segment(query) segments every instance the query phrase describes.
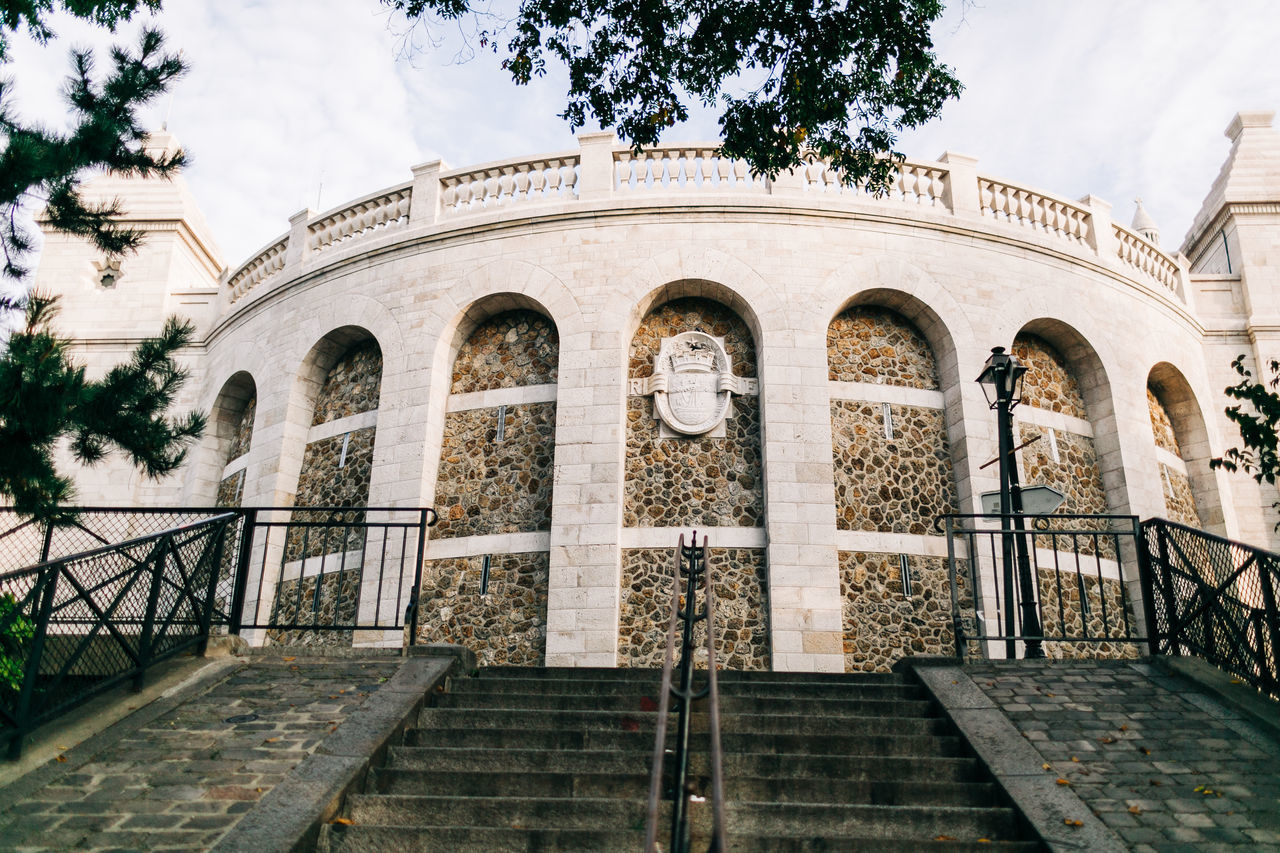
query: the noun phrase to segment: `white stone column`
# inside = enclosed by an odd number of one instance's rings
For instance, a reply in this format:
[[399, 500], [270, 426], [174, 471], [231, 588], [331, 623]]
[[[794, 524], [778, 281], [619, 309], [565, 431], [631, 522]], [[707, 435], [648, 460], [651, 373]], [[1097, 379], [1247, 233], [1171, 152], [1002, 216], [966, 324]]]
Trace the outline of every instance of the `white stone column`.
[[760, 360], [760, 389], [766, 518], [770, 619], [773, 669], [780, 671], [821, 671], [840, 672], [844, 671], [842, 605], [835, 535], [836, 527], [834, 476], [825, 337], [787, 330], [765, 335]]
[[289, 218], [290, 228], [289, 239], [285, 254], [285, 263], [281, 274], [286, 281], [298, 275], [307, 258], [308, 248], [308, 222], [316, 215], [310, 208], [305, 208]]
[[944, 183], [944, 203], [953, 214], [964, 216], [980, 216], [980, 199], [976, 166], [978, 158], [950, 151], [946, 151], [937, 159], [949, 167]]
[[608, 198], [613, 194], [614, 173], [613, 149], [617, 139], [611, 131], [592, 133], [584, 133], [577, 136], [580, 147], [580, 171], [578, 183], [578, 197], [583, 200]]
[[556, 441], [551, 525], [546, 652], [547, 666], [615, 666], [616, 660], [620, 590], [620, 542], [624, 453], [625, 385], [623, 350], [615, 337], [602, 332], [583, 331], [561, 336], [558, 378]]
[[448, 168], [442, 160], [434, 160], [412, 167], [413, 179], [409, 220], [411, 225], [428, 225], [434, 223], [438, 217], [440, 192], [440, 173]]

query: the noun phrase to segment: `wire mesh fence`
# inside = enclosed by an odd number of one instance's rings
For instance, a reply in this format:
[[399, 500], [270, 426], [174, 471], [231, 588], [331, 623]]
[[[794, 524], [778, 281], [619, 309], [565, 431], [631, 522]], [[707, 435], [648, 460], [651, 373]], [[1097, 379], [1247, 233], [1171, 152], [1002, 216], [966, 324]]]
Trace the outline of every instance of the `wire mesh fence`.
[[8, 739], [10, 756], [19, 754], [24, 736], [33, 726], [121, 682], [130, 680], [139, 688], [148, 666], [208, 641], [213, 615], [214, 592], [228, 536], [240, 517], [228, 511], [197, 522], [108, 545], [0, 575], [0, 738]]
[[1280, 673], [1277, 668], [1277, 654], [1280, 650], [1280, 618], [1277, 613], [1277, 590], [1280, 586], [1280, 555], [1246, 545], [1162, 519], [1155, 519], [1142, 523], [1150, 570], [1151, 633], [1155, 652], [1175, 655], [1196, 654], [1267, 693], [1280, 698]]

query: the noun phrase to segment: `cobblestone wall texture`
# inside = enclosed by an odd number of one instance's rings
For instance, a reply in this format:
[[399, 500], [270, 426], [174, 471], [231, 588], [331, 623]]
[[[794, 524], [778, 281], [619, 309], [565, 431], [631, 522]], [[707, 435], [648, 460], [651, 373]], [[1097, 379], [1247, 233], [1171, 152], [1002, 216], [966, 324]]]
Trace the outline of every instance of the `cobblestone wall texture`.
[[[1108, 505], [1097, 461], [1095, 446], [1091, 437], [1056, 430], [1059, 461], [1053, 462], [1048, 434], [1050, 429], [1022, 422], [1019, 426], [1021, 444], [1040, 434], [1040, 440], [1019, 451], [1022, 485], [1050, 485], [1067, 496], [1058, 512], [1072, 514], [1103, 514], [1108, 512]], [[1103, 523], [1089, 520], [1064, 520], [1052, 524], [1058, 528], [1103, 528]], [[1108, 540], [1101, 540], [1103, 556], [1114, 556], [1114, 545]], [[1094, 554], [1092, 538], [1078, 540], [1084, 553]]]
[[702, 436], [660, 440], [651, 397], [628, 398], [624, 499], [624, 525], [629, 526], [725, 526], [754, 527], [763, 525], [763, 490], [758, 397], [742, 396], [733, 399], [733, 416], [727, 420], [725, 438]]
[[1157, 446], [1182, 458], [1172, 422], [1164, 406], [1149, 386], [1147, 392], [1147, 398], [1154, 437]]
[[1044, 759], [1046, 774], [1066, 780], [1084, 803], [1136, 853], [1240, 853], [1280, 849], [1280, 744], [1180, 678], [1166, 676], [1147, 663], [1112, 661], [973, 663], [964, 668], [977, 685], [998, 705]]
[[[188, 698], [162, 698], [153, 703], [155, 718], [131, 729], [128, 719], [113, 730], [116, 738], [93, 738], [63, 753], [56, 767], [52, 763], [26, 779], [37, 782], [0, 816], [0, 847], [6, 850], [55, 851], [198, 851], [209, 850], [297, 765], [320, 746], [327, 736], [399, 669], [396, 659], [339, 660], [316, 658], [295, 662], [256, 658]], [[227, 723], [228, 716], [257, 714], [251, 722]]]
[[[1088, 636], [1122, 638], [1126, 637], [1126, 618], [1131, 632], [1137, 632], [1132, 614], [1128, 609], [1123, 587], [1118, 580], [1082, 574], [1078, 577], [1074, 571], [1056, 571], [1052, 569], [1040, 569], [1037, 573], [1040, 594], [1042, 626], [1045, 636], [1078, 637]], [[1136, 658], [1140, 652], [1138, 644], [1124, 642], [1076, 643], [1046, 641], [1044, 647], [1047, 657], [1059, 659], [1106, 658]], [[1083, 583], [1087, 611], [1081, 608], [1080, 588]], [[1072, 564], [1073, 557], [1064, 556], [1063, 565]]]
[[480, 665], [543, 666], [545, 658], [549, 556], [546, 552], [492, 555], [487, 594], [482, 595], [482, 556], [427, 561], [424, 566], [418, 636], [422, 642], [439, 642], [463, 645], [475, 652]]
[[[325, 574], [286, 581], [278, 585], [271, 616], [273, 623], [335, 625], [352, 624], [356, 616], [362, 576], [361, 567], [357, 563], [341, 572], [328, 570]], [[273, 645], [350, 647], [352, 638], [351, 631], [327, 630], [280, 629], [267, 632]], [[340, 555], [329, 561], [334, 569], [341, 561]], [[320, 585], [319, 598], [315, 597], [317, 581]], [[314, 548], [318, 552], [326, 552], [325, 548]]]
[[231, 441], [226, 458], [226, 463], [236, 459], [249, 451], [251, 444], [254, 420], [256, 409], [256, 395], [248, 399], [238, 417], [231, 437]]
[[942, 411], [923, 407], [892, 405], [893, 439], [885, 439], [882, 404], [837, 400], [831, 404], [838, 528], [848, 530], [885, 531], [918, 534], [932, 533], [932, 522], [938, 515], [957, 511], [952, 472]]
[[366, 341], [349, 349], [329, 371], [316, 400], [312, 422], [313, 426], [378, 408], [382, 365], [382, 354], [376, 342]]
[[[840, 551], [838, 556], [843, 609], [845, 669], [850, 672], [867, 671], [888, 672], [897, 660], [910, 655], [952, 655], [956, 651], [946, 558], [908, 555], [912, 595], [904, 597], [899, 554]], [[960, 599], [972, 607], [963, 570], [960, 579]]]
[[653, 363], [663, 339], [688, 331], [698, 331], [724, 339], [725, 349], [731, 361], [734, 375], [744, 377], [755, 377], [757, 373], [754, 340], [748, 327], [731, 309], [711, 300], [696, 298], [683, 298], [670, 301], [651, 311], [643, 320], [632, 338], [628, 377], [643, 378], [653, 375]]
[[514, 310], [495, 315], [480, 325], [460, 348], [453, 366], [451, 393], [470, 392], [500, 388], [556, 383], [559, 350], [557, 329], [550, 320], [531, 310]]
[[829, 378], [834, 381], [863, 382], [935, 390], [939, 388], [935, 359], [928, 343], [915, 327], [894, 311], [873, 307], [854, 307], [843, 312], [834, 319], [828, 328], [827, 339]]
[[344, 459], [343, 454], [344, 434], [308, 443], [305, 448], [298, 487], [295, 498], [295, 506], [365, 506], [368, 499], [376, 427], [369, 427], [350, 432]]
[[1184, 474], [1175, 470], [1164, 463], [1160, 463], [1161, 478], [1163, 482], [1166, 513], [1169, 519], [1179, 523], [1198, 528], [1202, 527], [1189, 478]]
[[242, 469], [220, 481], [215, 500], [215, 505], [221, 507], [236, 507], [240, 506], [246, 472]]
[[[766, 559], [762, 549], [712, 548], [708, 555], [716, 597], [716, 616], [719, 639], [716, 647], [717, 663], [720, 668], [738, 670], [766, 670], [770, 669]], [[672, 574], [675, 569], [674, 548], [666, 549], [632, 549], [623, 551], [621, 601], [617, 663], [621, 667], [660, 668], [663, 664], [669, 615]], [[701, 623], [695, 629], [695, 641], [706, 647], [705, 626]], [[694, 662], [705, 669], [707, 659], [702, 655]]]
[[1084, 419], [1089, 417], [1075, 377], [1064, 359], [1052, 345], [1037, 336], [1026, 334], [1019, 334], [1013, 343], [1012, 352], [1028, 369], [1023, 382], [1023, 405], [1028, 405]]
[[467, 410], [446, 415], [440, 468], [438, 473], [435, 504], [441, 519], [433, 529], [434, 539], [486, 534], [550, 530], [556, 407], [554, 402], [506, 406], [503, 442], [496, 441], [498, 408]]

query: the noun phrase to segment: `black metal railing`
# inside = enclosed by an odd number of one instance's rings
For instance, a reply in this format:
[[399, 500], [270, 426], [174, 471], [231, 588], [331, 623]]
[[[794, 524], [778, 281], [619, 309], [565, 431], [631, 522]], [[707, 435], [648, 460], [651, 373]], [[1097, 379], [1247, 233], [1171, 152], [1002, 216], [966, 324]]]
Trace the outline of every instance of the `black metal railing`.
[[[1101, 652], [1120, 655], [1137, 655], [1139, 645], [1149, 641], [1136, 629], [1132, 604], [1124, 578], [1140, 571], [1145, 557], [1136, 516], [1084, 514], [1021, 515], [1022, 525], [1016, 525], [1014, 515], [941, 515], [936, 523], [946, 535], [955, 648], [957, 657], [986, 656], [1002, 651], [1006, 659], [1041, 652], [1053, 657], [1089, 656]], [[1037, 617], [1039, 631], [1026, 631], [1028, 610]]]
[[[658, 815], [665, 768], [669, 783], [668, 796], [671, 806], [670, 852], [689, 853], [691, 846], [689, 804], [694, 792], [689, 779], [689, 746], [693, 703], [705, 699], [707, 703], [712, 810], [712, 834], [707, 853], [722, 853], [726, 848], [719, 704], [716, 657], [715, 598], [705, 538], [699, 546], [696, 530], [688, 547], [682, 534], [677, 549], [653, 756], [647, 814], [645, 853], [657, 853]], [[706, 622], [707, 682], [701, 690], [694, 689], [695, 624]], [[668, 715], [673, 711], [679, 715], [672, 766], [666, 768], [666, 738]], [[678, 623], [681, 627], [681, 655], [678, 667], [679, 685], [673, 685], [673, 667]], [[698, 582], [704, 584], [704, 604], [700, 613], [697, 604]], [[686, 579], [686, 594], [681, 604], [681, 577]]]
[[0, 738], [7, 739], [9, 757], [19, 757], [26, 734], [36, 725], [117, 684], [128, 681], [140, 689], [148, 667], [192, 647], [203, 653], [214, 617], [215, 591], [227, 537], [239, 519], [236, 513], [224, 512], [200, 521], [0, 574]]
[[1233, 541], [1163, 519], [1151, 519], [1142, 524], [1149, 571], [1144, 583], [1148, 607], [1148, 626], [1153, 652], [1172, 655], [1196, 654], [1267, 693], [1280, 699], [1280, 673], [1276, 661], [1280, 650], [1280, 618], [1277, 611], [1277, 594], [1280, 590], [1280, 555]]

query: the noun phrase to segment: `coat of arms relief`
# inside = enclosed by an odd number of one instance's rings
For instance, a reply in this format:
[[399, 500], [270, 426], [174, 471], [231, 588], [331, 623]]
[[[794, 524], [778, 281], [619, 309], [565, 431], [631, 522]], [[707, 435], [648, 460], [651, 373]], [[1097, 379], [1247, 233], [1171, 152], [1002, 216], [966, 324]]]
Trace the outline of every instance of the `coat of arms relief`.
[[654, 416], [660, 423], [660, 439], [687, 436], [725, 437], [726, 419], [733, 416], [732, 395], [755, 395], [759, 392], [756, 380], [736, 377], [722, 339], [699, 332], [685, 332], [663, 340], [654, 361], [653, 376], [630, 381], [631, 395], [654, 395]]

